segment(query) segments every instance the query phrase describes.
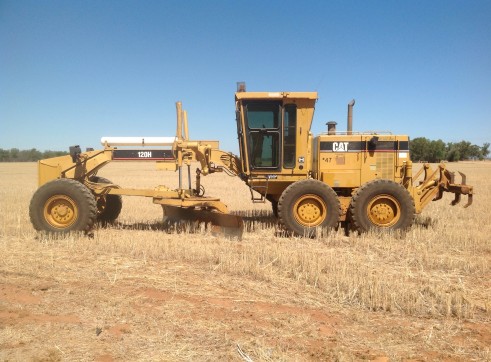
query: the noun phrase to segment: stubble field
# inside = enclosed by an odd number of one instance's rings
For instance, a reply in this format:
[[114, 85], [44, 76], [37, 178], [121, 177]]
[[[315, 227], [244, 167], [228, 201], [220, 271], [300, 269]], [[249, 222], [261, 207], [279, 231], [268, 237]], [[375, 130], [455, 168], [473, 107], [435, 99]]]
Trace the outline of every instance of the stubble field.
[[[451, 194], [429, 206], [405, 235], [371, 234], [345, 236], [342, 230], [316, 239], [285, 238], [278, 232], [268, 204], [252, 204], [248, 188], [239, 180], [223, 175], [211, 175], [202, 179], [208, 195], [220, 197], [232, 211], [244, 215], [247, 229], [241, 242], [218, 237], [203, 229], [194, 233], [163, 230], [161, 208], [145, 198], [123, 198], [123, 212], [115, 225], [96, 228], [93, 238], [75, 234], [60, 239], [37, 235], [30, 223], [28, 215], [29, 200], [37, 187], [37, 169], [34, 163], [0, 164], [0, 361], [160, 361], [189, 360], [274, 361], [279, 360], [372, 361], [491, 361], [491, 162], [449, 164], [449, 168], [465, 172], [475, 191], [474, 205], [467, 209], [449, 206]], [[100, 175], [126, 187], [177, 186], [177, 173], [156, 171], [154, 163], [113, 163], [101, 170]]]

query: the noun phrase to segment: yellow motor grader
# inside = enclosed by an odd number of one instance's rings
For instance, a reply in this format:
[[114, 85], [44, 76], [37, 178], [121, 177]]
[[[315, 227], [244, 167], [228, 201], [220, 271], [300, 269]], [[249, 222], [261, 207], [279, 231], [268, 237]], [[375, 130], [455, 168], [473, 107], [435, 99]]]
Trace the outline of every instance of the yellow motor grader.
[[[82, 151], [79, 146], [70, 147], [70, 155], [41, 160], [38, 164], [39, 186], [30, 203], [30, 219], [36, 230], [58, 233], [73, 231], [89, 231], [97, 220], [111, 222], [117, 218], [122, 208], [122, 196], [142, 196], [152, 198], [153, 202], [163, 206], [164, 216], [175, 219], [195, 220], [211, 224], [214, 228], [228, 235], [241, 237], [243, 228], [242, 218], [229, 213], [226, 205], [217, 198], [203, 196], [200, 177], [219, 172], [239, 177], [250, 187], [252, 202], [271, 202], [274, 215], [288, 232], [302, 236], [312, 236], [320, 229], [336, 228], [342, 221], [350, 229], [362, 232], [372, 229], [408, 229], [416, 217], [430, 201], [441, 199], [444, 192], [456, 194], [452, 204], [456, 206], [462, 195], [468, 195], [467, 207], [472, 203], [473, 187], [466, 184], [466, 176], [461, 173], [462, 183], [454, 183], [454, 174], [442, 163], [434, 171], [427, 163], [414, 176], [410, 156], [409, 137], [405, 135], [394, 135], [389, 132], [352, 132], [353, 99], [348, 105], [347, 131], [336, 131], [336, 122], [329, 122], [327, 132], [314, 137], [310, 131], [317, 97], [317, 92], [246, 92], [244, 83], [240, 83], [235, 95], [236, 117], [240, 156], [219, 150], [218, 141], [192, 141], [188, 137], [187, 115], [180, 102], [176, 102], [177, 120], [176, 137], [112, 137], [102, 138], [103, 149]], [[179, 171], [179, 186], [174, 189], [159, 185], [153, 189], [133, 189], [121, 187], [98, 175], [101, 168], [111, 161], [131, 161], [135, 160], [154, 160], [159, 169]], [[199, 161], [194, 187], [191, 179], [190, 164]]]

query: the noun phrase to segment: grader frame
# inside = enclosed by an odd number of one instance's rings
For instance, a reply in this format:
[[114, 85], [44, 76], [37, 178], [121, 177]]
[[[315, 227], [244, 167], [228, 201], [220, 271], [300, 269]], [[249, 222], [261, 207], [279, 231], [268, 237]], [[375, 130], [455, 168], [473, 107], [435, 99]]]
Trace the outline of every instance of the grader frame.
[[[183, 111], [181, 102], [176, 102], [177, 124], [176, 136], [167, 142], [172, 148], [167, 157], [157, 160], [157, 169], [179, 171], [179, 186], [175, 189], [160, 185], [152, 189], [123, 188], [96, 175], [106, 164], [116, 159], [118, 141], [125, 146], [125, 141], [103, 138], [104, 149], [82, 152], [78, 146], [71, 147], [69, 155], [39, 161], [39, 188], [32, 198], [30, 209], [31, 220], [36, 229], [57, 232], [90, 229], [96, 220], [114, 221], [121, 210], [121, 196], [139, 196], [152, 198], [154, 204], [161, 204], [165, 216], [172, 219], [196, 220], [212, 224], [215, 231], [241, 238], [243, 230], [242, 218], [230, 214], [226, 205], [217, 198], [203, 196], [200, 176], [220, 172], [239, 177], [249, 186], [253, 202], [271, 201], [275, 215], [286, 230], [298, 235], [315, 235], [316, 229], [336, 227], [342, 221], [360, 232], [373, 228], [390, 229], [404, 229], [411, 226], [415, 215], [419, 213], [433, 200], [441, 199], [444, 191], [456, 195], [451, 205], [456, 205], [463, 195], [468, 195], [467, 207], [472, 204], [473, 187], [466, 184], [466, 176], [461, 173], [462, 183], [455, 183], [455, 176], [442, 162], [435, 171], [427, 163], [413, 176], [413, 164], [409, 158], [409, 137], [389, 134], [352, 132], [352, 111], [354, 100], [348, 105], [348, 132], [337, 132], [331, 127], [328, 133], [314, 137], [310, 132], [317, 92], [246, 92], [241, 88], [236, 94], [236, 117], [239, 140], [240, 157], [219, 149], [217, 141], [193, 141], [188, 138], [187, 112]], [[193, 189], [190, 169], [192, 161], [199, 163]], [[268, 126], [270, 112], [274, 113], [275, 121]], [[142, 138], [141, 147], [149, 144]], [[187, 186], [184, 179], [187, 168]]]

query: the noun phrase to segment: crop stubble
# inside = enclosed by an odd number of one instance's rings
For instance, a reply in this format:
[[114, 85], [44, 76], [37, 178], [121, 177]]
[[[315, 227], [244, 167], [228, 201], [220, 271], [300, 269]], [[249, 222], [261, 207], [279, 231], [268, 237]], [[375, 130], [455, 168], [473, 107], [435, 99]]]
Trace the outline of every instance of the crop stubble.
[[[202, 179], [208, 195], [221, 197], [231, 210], [244, 216], [247, 230], [241, 243], [214, 236], [207, 230], [181, 231], [163, 230], [161, 206], [153, 205], [150, 199], [124, 198], [122, 214], [115, 225], [96, 229], [93, 238], [74, 234], [60, 239], [36, 235], [28, 219], [29, 200], [36, 188], [36, 167], [34, 163], [0, 165], [0, 289], [0, 360], [190, 360], [241, 359], [238, 349], [255, 360], [391, 360], [418, 359], [490, 360], [490, 317], [491, 313], [490, 246], [491, 163], [451, 163], [450, 168], [465, 172], [476, 193], [474, 204], [468, 209], [448, 206], [451, 196], [429, 206], [406, 235], [370, 234], [344, 236], [341, 230], [315, 239], [283, 238], [271, 215], [269, 204], [253, 204], [249, 199], [249, 191], [240, 181], [222, 174], [211, 175]], [[102, 170], [100, 175], [127, 187], [153, 187], [159, 184], [176, 187], [176, 173], [155, 171], [152, 163], [113, 163]]]

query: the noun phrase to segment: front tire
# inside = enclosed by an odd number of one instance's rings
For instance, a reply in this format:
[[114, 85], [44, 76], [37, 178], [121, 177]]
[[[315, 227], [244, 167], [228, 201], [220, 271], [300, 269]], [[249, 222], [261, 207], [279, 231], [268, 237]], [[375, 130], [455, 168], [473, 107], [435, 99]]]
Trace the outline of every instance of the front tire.
[[368, 182], [360, 187], [353, 197], [349, 210], [351, 220], [354, 229], [360, 232], [364, 232], [375, 229], [384, 230], [389, 230], [408, 229], [412, 225], [415, 215], [415, 209], [414, 202], [408, 191], [401, 185], [390, 180], [378, 179]]
[[[122, 195], [107, 194], [99, 197], [97, 201], [97, 221], [104, 223], [111, 223], [115, 221], [118, 217], [122, 209]], [[95, 176], [91, 176], [88, 180], [95, 183], [106, 184], [112, 184], [111, 181], [103, 177]]]
[[47, 183], [40, 187], [34, 194], [30, 202], [29, 213], [31, 221], [35, 229], [39, 231], [46, 231], [50, 233], [65, 233], [73, 231], [83, 231], [88, 232], [93, 226], [96, 219], [97, 209], [95, 198], [87, 187], [78, 181], [71, 179], [58, 179]]
[[280, 198], [278, 204], [278, 213], [280, 221], [287, 229], [297, 235], [302, 236], [314, 237], [316, 233], [316, 228], [333, 228], [337, 226], [339, 222], [341, 212], [340, 203], [337, 195], [331, 187], [320, 181], [312, 179], [307, 179], [296, 182], [290, 185], [285, 189]]

